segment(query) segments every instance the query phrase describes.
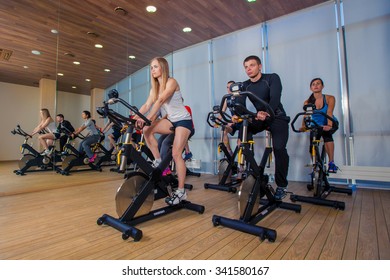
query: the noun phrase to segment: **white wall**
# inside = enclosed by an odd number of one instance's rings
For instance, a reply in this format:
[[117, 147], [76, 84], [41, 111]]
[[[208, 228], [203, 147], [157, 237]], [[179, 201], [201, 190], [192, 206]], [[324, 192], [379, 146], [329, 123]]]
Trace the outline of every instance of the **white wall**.
[[[39, 87], [31, 87], [0, 82], [0, 97], [2, 105], [0, 112], [0, 133], [1, 137], [0, 154], [0, 161], [16, 160], [21, 158], [19, 147], [23, 143], [24, 138], [18, 135], [14, 135], [10, 133], [18, 123], [22, 129], [29, 133], [36, 127], [40, 119], [39, 112], [41, 108], [39, 103], [40, 97]], [[90, 110], [90, 96], [76, 94], [65, 92], [59, 92], [57, 98], [58, 107], [57, 112], [65, 115], [65, 118], [69, 120], [76, 128], [82, 124], [81, 112], [84, 110]], [[35, 136], [32, 141], [34, 148], [38, 149], [38, 142]], [[54, 112], [50, 112], [53, 117], [57, 114]]]
[[388, 83], [390, 70], [389, 64], [390, 20], [390, 0], [373, 0], [369, 2], [365, 0], [344, 0], [344, 6], [349, 85], [349, 98], [354, 147], [352, 163], [358, 166], [373, 166], [390, 167], [390, 143], [389, 138], [390, 134], [389, 109], [389, 87]]
[[65, 119], [71, 122], [75, 129], [81, 126], [83, 122], [81, 115], [82, 111], [87, 110], [92, 112], [93, 108], [90, 108], [90, 96], [71, 93], [67, 92], [63, 92], [59, 91], [57, 97], [57, 114], [61, 113], [64, 115]]
[[0, 133], [2, 141], [0, 147], [0, 160], [14, 160], [20, 158], [19, 146], [23, 141], [25, 139], [18, 135], [14, 135], [9, 132], [15, 128], [18, 123], [24, 131], [31, 132], [37, 124], [39, 120], [39, 112], [40, 110], [39, 105], [40, 95], [39, 88], [3, 83], [0, 82], [0, 95], [2, 107], [0, 111]]

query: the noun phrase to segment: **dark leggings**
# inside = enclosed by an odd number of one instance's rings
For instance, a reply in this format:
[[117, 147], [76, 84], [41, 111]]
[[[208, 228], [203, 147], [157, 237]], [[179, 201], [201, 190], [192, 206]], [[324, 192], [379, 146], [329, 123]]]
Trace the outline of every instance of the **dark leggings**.
[[174, 140], [174, 133], [169, 134], [161, 135], [158, 140], [158, 146], [160, 153], [160, 158], [163, 159], [168, 155], [168, 152], [173, 144]]
[[333, 137], [334, 136], [332, 136], [335, 131], [331, 132], [327, 131], [323, 131], [322, 129], [319, 129], [316, 134], [314, 131], [311, 131], [310, 134], [310, 143], [309, 152], [311, 155], [312, 151], [313, 144], [312, 144], [314, 136], [316, 136], [316, 139], [318, 140], [322, 139], [320, 138], [322, 137], [324, 141], [324, 143], [330, 142], [334, 142]]
[[[289, 136], [289, 123], [287, 120], [275, 118], [273, 122], [270, 126], [268, 130], [271, 132], [272, 138], [273, 151], [275, 159], [275, 182], [278, 187], [288, 187], [288, 180], [287, 180], [289, 164], [289, 156], [286, 147]], [[255, 121], [248, 125], [248, 134], [256, 134], [265, 129], [259, 129], [259, 127], [262, 127], [261, 122]], [[250, 139], [249, 135], [247, 139]]]
[[[175, 135], [174, 133], [170, 133], [172, 134], [161, 135], [159, 139], [158, 140], [158, 148], [160, 152], [160, 155], [161, 159], [164, 159], [167, 155], [169, 151], [169, 150], [173, 144]], [[192, 137], [194, 133], [194, 129], [193, 129], [188, 140]]]

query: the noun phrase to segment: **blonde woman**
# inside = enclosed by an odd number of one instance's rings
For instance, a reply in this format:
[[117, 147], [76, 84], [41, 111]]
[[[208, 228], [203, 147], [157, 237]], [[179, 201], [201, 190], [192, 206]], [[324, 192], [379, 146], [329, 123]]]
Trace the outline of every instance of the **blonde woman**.
[[42, 155], [49, 155], [50, 152], [48, 147], [53, 144], [53, 140], [56, 139], [57, 128], [55, 123], [53, 119], [50, 114], [49, 110], [43, 107], [40, 111], [40, 117], [41, 119], [39, 124], [34, 129], [31, 134], [31, 136], [35, 135], [41, 131], [45, 131], [45, 134], [41, 134], [38, 138], [39, 141], [44, 148]]
[[[174, 205], [179, 203], [188, 197], [184, 188], [186, 173], [186, 168], [185, 163], [182, 157], [182, 152], [189, 138], [194, 134], [194, 130], [191, 116], [184, 106], [179, 84], [175, 79], [169, 76], [169, 69], [168, 62], [163, 57], [157, 57], [151, 60], [150, 68], [151, 78], [151, 88], [149, 96], [145, 104], [141, 106], [139, 111], [143, 114], [149, 112], [146, 117], [153, 122], [151, 126], [143, 128], [145, 140], [155, 159], [154, 164], [156, 167], [161, 161], [161, 157], [159, 152], [157, 139], [155, 138], [155, 134], [172, 134], [171, 126], [175, 128], [175, 135], [172, 150], [172, 156], [175, 163], [178, 179], [178, 188], [171, 196], [166, 198], [166, 203], [170, 205]], [[161, 107], [167, 112], [167, 118], [157, 119]], [[144, 122], [141, 118], [136, 118], [138, 127], [144, 127]]]

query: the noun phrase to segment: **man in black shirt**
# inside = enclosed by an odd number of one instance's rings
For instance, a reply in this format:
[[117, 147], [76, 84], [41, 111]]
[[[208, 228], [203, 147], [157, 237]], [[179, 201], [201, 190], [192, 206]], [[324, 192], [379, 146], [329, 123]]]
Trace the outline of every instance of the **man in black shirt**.
[[[287, 178], [289, 163], [289, 156], [286, 147], [289, 135], [289, 126], [288, 126], [290, 119], [286, 114], [286, 113], [281, 102], [281, 96], [282, 86], [280, 78], [277, 74], [261, 74], [262, 66], [260, 58], [256, 56], [250, 56], [245, 59], [243, 63], [245, 71], [249, 79], [243, 82], [243, 90], [251, 92], [270, 105], [270, 107], [274, 110], [275, 118], [273, 122], [269, 124], [267, 129], [271, 132], [272, 138], [273, 150], [275, 158], [275, 180], [277, 187], [275, 194], [275, 199], [282, 200], [286, 195], [286, 191], [288, 184]], [[257, 102], [253, 101], [255, 107], [257, 111], [257, 118], [248, 126], [248, 130], [252, 135], [264, 130], [264, 121], [269, 114], [265, 110], [262, 105]]]
[[58, 138], [56, 134], [56, 139], [60, 139], [60, 151], [63, 151], [63, 149], [68, 139], [68, 135], [69, 135], [75, 131], [75, 130], [69, 121], [65, 120], [63, 114], [58, 114], [56, 117], [56, 122], [58, 123], [57, 130], [58, 134]]

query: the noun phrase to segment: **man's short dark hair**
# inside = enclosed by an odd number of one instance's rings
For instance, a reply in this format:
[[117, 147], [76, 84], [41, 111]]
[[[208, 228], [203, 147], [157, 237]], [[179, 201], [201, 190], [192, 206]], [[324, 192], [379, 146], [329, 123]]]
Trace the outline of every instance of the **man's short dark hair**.
[[244, 65], [245, 63], [246, 62], [250, 60], [256, 60], [258, 64], [261, 64], [261, 60], [258, 56], [252, 55], [251, 55], [246, 58], [245, 59], [243, 63]]
[[64, 115], [62, 114], [57, 114], [58, 117], [63, 118], [64, 118]]
[[227, 82], [227, 84], [234, 83], [236, 82], [232, 80], [231, 80]]

